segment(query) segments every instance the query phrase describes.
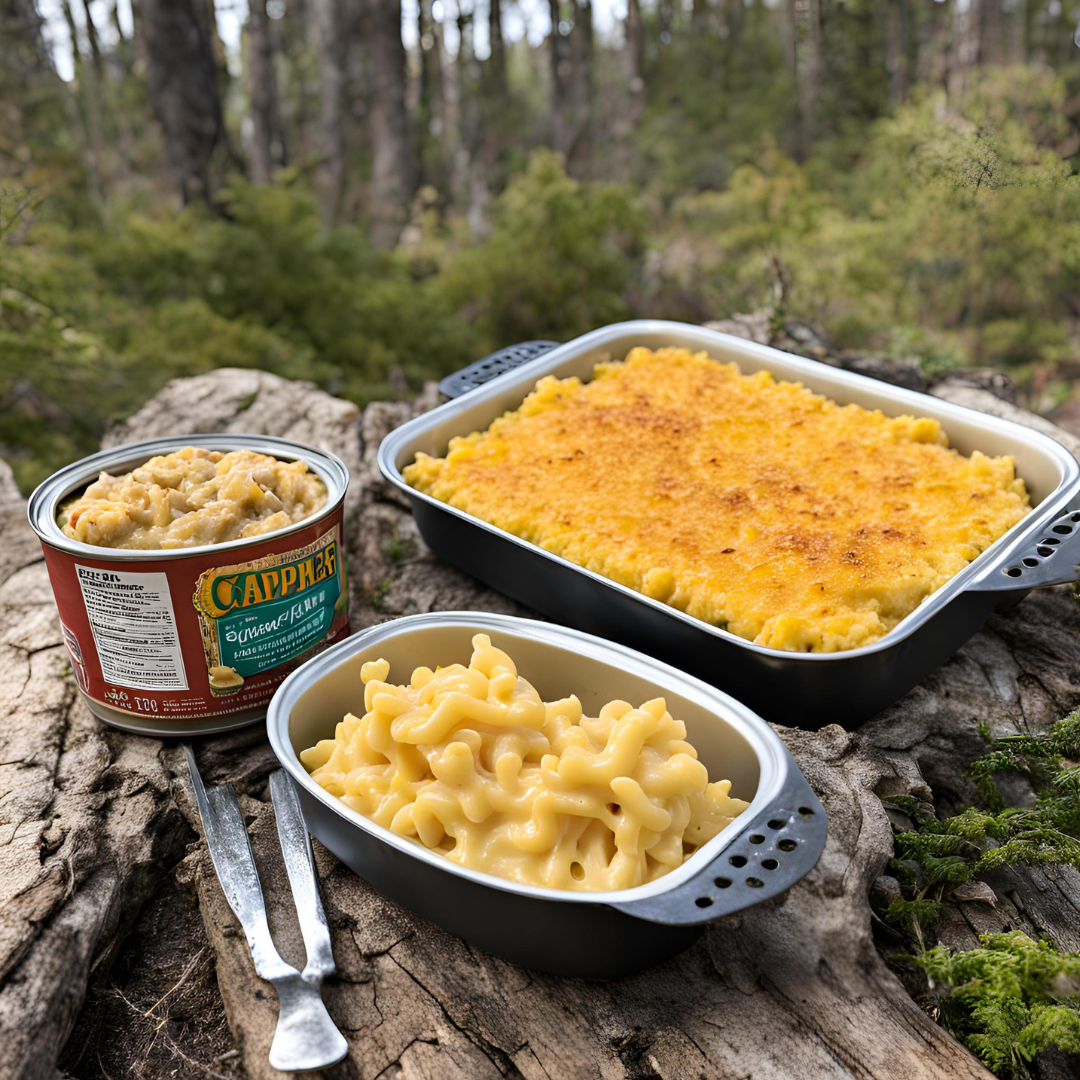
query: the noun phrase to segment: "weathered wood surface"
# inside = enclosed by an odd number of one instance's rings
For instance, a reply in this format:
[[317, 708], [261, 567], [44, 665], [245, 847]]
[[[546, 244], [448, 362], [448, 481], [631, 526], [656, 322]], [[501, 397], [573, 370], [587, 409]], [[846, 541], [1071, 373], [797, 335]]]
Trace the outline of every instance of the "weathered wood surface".
[[[874, 942], [868, 892], [891, 888], [881, 875], [892, 848], [891, 829], [878, 795], [908, 791], [948, 806], [974, 799], [964, 764], [983, 749], [976, 723], [1002, 734], [1022, 725], [1040, 731], [1080, 703], [1080, 609], [1062, 589], [1030, 597], [1008, 615], [998, 616], [950, 662], [898, 705], [852, 734], [834, 725], [814, 734], [798, 730], [795, 715], [779, 730], [825, 804], [830, 820], [829, 843], [817, 869], [782, 899], [714, 924], [695, 947], [659, 968], [608, 985], [561, 979], [523, 970], [478, 952], [387, 901], [320, 849], [318, 859], [340, 975], [327, 989], [328, 1006], [351, 1042], [349, 1059], [326, 1074], [335, 1077], [793, 1077], [985, 1077], [990, 1075], [913, 1001], [881, 957], [889, 938]], [[256, 977], [237, 925], [225, 904], [198, 836], [185, 769], [175, 743], [127, 735], [99, 725], [76, 698], [45, 572], [8, 472], [0, 478], [0, 993], [0, 1077], [180, 1076], [271, 1077], [266, 1057], [277, 1008], [272, 991]], [[405, 505], [373, 468], [380, 436], [412, 412], [406, 405], [375, 404], [362, 413], [312, 388], [255, 372], [223, 371], [171, 385], [111, 437], [113, 442], [196, 429], [285, 434], [337, 450], [354, 472], [349, 512], [354, 624], [359, 628], [399, 614], [456, 607], [514, 611], [514, 605], [426, 555]], [[990, 880], [997, 902], [972, 901], [953, 907], [939, 928], [943, 941], [967, 947], [985, 930], [1016, 927], [1080, 949], [1080, 874], [1057, 870], [1006, 870]], [[267, 800], [267, 777], [275, 764], [260, 728], [200, 741], [199, 760], [207, 782], [232, 781], [241, 792], [281, 951], [293, 963], [303, 959]], [[986, 395], [980, 406], [1001, 405], [985, 388], [939, 385], [937, 393]], [[1061, 1060], [1043, 1065], [1046, 1080], [1069, 1069]]]

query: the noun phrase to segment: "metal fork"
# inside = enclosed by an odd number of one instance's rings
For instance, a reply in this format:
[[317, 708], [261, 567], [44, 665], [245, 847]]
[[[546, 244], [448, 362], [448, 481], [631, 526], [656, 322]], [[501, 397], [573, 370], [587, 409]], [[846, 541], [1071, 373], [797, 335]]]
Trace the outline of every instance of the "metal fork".
[[205, 789], [190, 744], [183, 744], [208, 849], [226, 900], [243, 928], [257, 974], [272, 984], [280, 1001], [279, 1018], [269, 1055], [270, 1066], [284, 1072], [325, 1068], [341, 1060], [349, 1050], [347, 1042], [330, 1017], [321, 996], [321, 979], [335, 971], [328, 926], [318, 891], [311, 845], [295, 792], [288, 777], [280, 769], [271, 776], [270, 784], [279, 837], [308, 959], [302, 972], [285, 962], [278, 953], [269, 930], [264, 897], [239, 804], [232, 784]]

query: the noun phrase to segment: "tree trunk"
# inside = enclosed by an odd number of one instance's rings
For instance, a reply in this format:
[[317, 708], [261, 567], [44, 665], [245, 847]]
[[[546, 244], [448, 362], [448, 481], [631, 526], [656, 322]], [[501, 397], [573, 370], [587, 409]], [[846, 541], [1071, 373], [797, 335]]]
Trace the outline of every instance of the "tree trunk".
[[[580, 165], [588, 158], [592, 108], [593, 64], [594, 47], [591, 0], [571, 0], [570, 12], [564, 12], [560, 0], [548, 0], [551, 20], [550, 53], [552, 89], [552, 146], [565, 157], [567, 166]], [[569, 22], [569, 30], [563, 29]]]
[[97, 86], [101, 85], [103, 78], [103, 66], [99, 39], [96, 26], [93, 20], [88, 0], [80, 0], [86, 29], [87, 40], [89, 46], [94, 78]]
[[200, 11], [195, 0], [140, 0], [141, 27], [147, 54], [149, 96], [153, 111], [162, 128], [166, 153], [174, 186], [185, 203], [198, 198], [210, 200], [216, 185], [212, 165], [216, 150], [227, 149], [212, 41], [207, 34], [204, 12]]
[[561, 0], [548, 0], [551, 25], [549, 40], [552, 102], [550, 113], [552, 122], [551, 141], [554, 149], [566, 155], [571, 139], [571, 121], [569, 117], [573, 66], [570, 35], [562, 30], [564, 23]]
[[978, 48], [976, 62], [981, 65], [998, 64], [1004, 60], [1004, 50], [1002, 0], [973, 0], [973, 7], [977, 5], [977, 11], [975, 15], [977, 22]]
[[369, 0], [372, 87], [371, 102], [372, 164], [371, 201], [371, 236], [376, 248], [389, 249], [395, 246], [407, 221], [413, 193], [415, 174], [411, 152], [406, 104], [406, 57], [401, 35], [401, 0]]
[[488, 21], [490, 48], [490, 55], [487, 66], [487, 92], [493, 101], [503, 103], [507, 89], [505, 46], [502, 22], [502, 7], [501, 0], [489, 0]]
[[792, 0], [791, 6], [792, 20], [792, 57], [796, 94], [797, 115], [796, 154], [799, 160], [805, 160], [811, 149], [814, 137], [815, 115], [821, 72], [821, 29], [819, 0]]
[[112, 0], [109, 10], [109, 19], [117, 38], [116, 52], [124, 76], [130, 76], [132, 68], [129, 42], [125, 34], [119, 17], [118, 0]]
[[631, 131], [636, 127], [644, 112], [645, 103], [644, 56], [645, 35], [640, 0], [628, 0], [625, 27], [625, 45], [623, 53], [625, 78], [629, 102], [625, 126]]
[[[97, 76], [93, 63], [87, 65], [84, 61], [77, 27], [70, 0], [62, 0], [62, 8], [71, 41], [72, 59], [76, 92], [76, 101], [84, 137], [84, 147], [83, 160], [86, 166], [89, 193], [93, 202], [103, 203], [105, 195], [104, 171], [102, 159], [101, 110]], [[84, 0], [82, 9], [89, 28], [89, 13]]]
[[417, 116], [417, 158], [419, 170], [418, 183], [431, 185], [445, 194], [449, 176], [449, 160], [446, 151], [448, 137], [441, 35], [441, 26], [435, 22], [432, 13], [433, 0], [419, 0], [417, 12], [418, 43], [420, 55], [420, 86]]
[[310, 0], [310, 8], [314, 23], [314, 34], [320, 72], [320, 110], [318, 128], [318, 150], [321, 160], [314, 176], [319, 195], [321, 219], [326, 228], [338, 223], [344, 190], [346, 159], [344, 124], [344, 89], [342, 43], [339, 33], [339, 14], [336, 0]]
[[586, 172], [591, 155], [592, 118], [593, 108], [594, 33], [592, 0], [576, 0], [574, 22], [571, 41], [572, 69], [572, 119], [571, 140], [566, 150], [568, 170], [577, 173]]
[[885, 13], [886, 65], [889, 82], [889, 95], [891, 104], [896, 105], [904, 100], [907, 90], [906, 58], [904, 48], [902, 0], [888, 0]]
[[275, 140], [280, 144], [275, 70], [269, 19], [266, 12], [266, 0], [249, 0], [249, 15], [247, 23], [247, 70], [249, 89], [251, 127], [250, 176], [255, 184], [264, 184], [270, 181], [275, 160], [274, 147]]

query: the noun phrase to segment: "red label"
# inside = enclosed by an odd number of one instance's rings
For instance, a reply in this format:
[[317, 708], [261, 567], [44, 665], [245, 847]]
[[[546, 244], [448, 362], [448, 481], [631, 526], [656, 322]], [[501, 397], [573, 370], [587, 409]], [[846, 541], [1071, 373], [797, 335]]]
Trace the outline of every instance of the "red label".
[[265, 705], [286, 675], [315, 653], [348, 635], [348, 581], [341, 550], [343, 510], [340, 506], [326, 518], [290, 534], [251, 542], [246, 547], [207, 551], [198, 556], [100, 560], [42, 545], [66, 642], [81, 690], [92, 700], [135, 716], [166, 720], [203, 720]]

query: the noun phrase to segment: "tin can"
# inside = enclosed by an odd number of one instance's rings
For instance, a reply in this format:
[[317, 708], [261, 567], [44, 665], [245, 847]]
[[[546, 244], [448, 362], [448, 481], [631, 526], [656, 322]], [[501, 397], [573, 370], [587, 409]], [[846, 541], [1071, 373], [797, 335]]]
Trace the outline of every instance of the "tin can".
[[[153, 735], [197, 735], [232, 729], [260, 721], [277, 686], [298, 664], [349, 634], [347, 569], [343, 548], [343, 502], [348, 483], [348, 469], [338, 457], [306, 445], [272, 437], [229, 435], [192, 435], [144, 441], [98, 453], [57, 472], [34, 491], [27, 506], [30, 523], [41, 540], [73, 672], [88, 707], [99, 719], [124, 730]], [[213, 545], [167, 550], [118, 549], [86, 544], [66, 537], [56, 519], [62, 503], [83, 491], [103, 471], [120, 475], [187, 445], [223, 453], [246, 449], [287, 461], [302, 459], [327, 486], [327, 502], [319, 512], [275, 532]]]

